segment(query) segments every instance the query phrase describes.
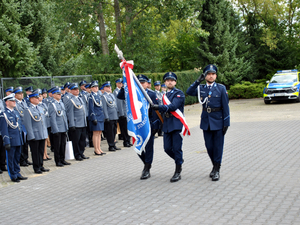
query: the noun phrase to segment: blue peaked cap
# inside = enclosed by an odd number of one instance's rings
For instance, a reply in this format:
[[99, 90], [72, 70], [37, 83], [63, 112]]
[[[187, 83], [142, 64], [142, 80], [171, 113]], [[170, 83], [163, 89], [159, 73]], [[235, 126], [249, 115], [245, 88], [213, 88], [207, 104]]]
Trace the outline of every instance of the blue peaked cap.
[[24, 90], [27, 91], [33, 92], [33, 87], [31, 86], [29, 87], [28, 87]]
[[29, 93], [29, 98], [35, 97], [39, 97], [39, 90], [37, 89], [35, 90], [30, 94]]
[[161, 83], [160, 81], [156, 81], [155, 83], [154, 81], [154, 86], [158, 86], [162, 84]]
[[213, 65], [214, 64], [210, 64], [208, 65], [203, 69], [203, 73], [207, 73], [205, 74], [210, 73], [217, 73], [217, 66]]
[[176, 81], [177, 81], [177, 75], [175, 73], [171, 72], [167, 72], [163, 77], [163, 79], [164, 81], [168, 79], [172, 79]]
[[23, 91], [22, 87], [16, 87], [13, 91], [13, 93], [18, 93]]
[[150, 79], [146, 76], [142, 74], [139, 74], [137, 77], [140, 82], [148, 82], [149, 80]]
[[12, 87], [7, 87], [9, 88], [5, 89], [5, 92], [11, 92], [15, 89]]

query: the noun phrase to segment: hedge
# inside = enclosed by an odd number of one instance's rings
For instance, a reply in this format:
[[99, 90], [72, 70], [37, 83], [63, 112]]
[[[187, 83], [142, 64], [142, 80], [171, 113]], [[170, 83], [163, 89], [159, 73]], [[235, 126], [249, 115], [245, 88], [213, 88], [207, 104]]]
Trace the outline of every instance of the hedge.
[[[262, 97], [263, 94], [263, 90], [265, 86], [265, 80], [257, 80], [258, 83], [253, 83], [246, 81], [242, 81], [241, 84], [236, 84], [230, 87], [230, 90], [228, 90], [228, 94], [230, 99], [234, 99], [245, 98], [245, 99]], [[201, 72], [191, 70], [189, 71], [175, 72], [178, 78], [176, 87], [180, 89], [185, 93], [186, 97], [185, 104], [188, 105], [193, 104], [198, 102], [197, 97], [191, 96], [186, 95], [186, 91], [193, 82], [200, 76]], [[93, 75], [93, 80], [98, 80], [100, 85], [101, 84], [107, 81], [111, 81], [112, 89], [116, 88], [115, 87], [115, 82], [113, 82], [122, 76], [121, 72], [120, 74], [97, 74]], [[165, 73], [142, 73], [152, 80], [152, 88], [154, 91], [154, 87], [153, 83], [158, 80], [163, 82], [163, 77]]]

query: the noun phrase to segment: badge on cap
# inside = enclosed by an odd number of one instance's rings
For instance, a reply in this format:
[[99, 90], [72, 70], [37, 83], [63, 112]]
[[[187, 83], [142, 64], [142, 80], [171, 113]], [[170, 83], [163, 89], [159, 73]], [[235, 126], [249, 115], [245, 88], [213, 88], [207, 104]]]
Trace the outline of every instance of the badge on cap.
[[169, 73], [170, 77], [172, 74], [170, 71]]

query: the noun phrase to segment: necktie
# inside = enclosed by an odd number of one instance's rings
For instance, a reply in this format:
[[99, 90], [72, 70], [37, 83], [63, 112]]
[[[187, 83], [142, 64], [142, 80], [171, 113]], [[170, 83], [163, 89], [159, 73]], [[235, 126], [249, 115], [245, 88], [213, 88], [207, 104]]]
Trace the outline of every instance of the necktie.
[[209, 85], [208, 88], [209, 91], [211, 89], [211, 85]]

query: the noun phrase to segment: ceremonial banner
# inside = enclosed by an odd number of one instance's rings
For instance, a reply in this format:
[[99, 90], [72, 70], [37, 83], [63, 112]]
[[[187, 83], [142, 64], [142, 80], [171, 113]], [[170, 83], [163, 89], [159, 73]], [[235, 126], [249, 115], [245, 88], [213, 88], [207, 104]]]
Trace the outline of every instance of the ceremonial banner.
[[127, 63], [124, 59], [120, 65], [123, 71], [123, 81], [124, 85], [125, 97], [127, 112], [127, 123], [128, 135], [133, 137], [133, 144], [136, 152], [140, 155], [142, 154], [149, 139], [151, 134], [151, 129], [148, 114], [149, 104], [139, 86], [133, 78], [135, 75], [133, 71], [132, 72], [133, 66], [133, 61], [128, 61]]

